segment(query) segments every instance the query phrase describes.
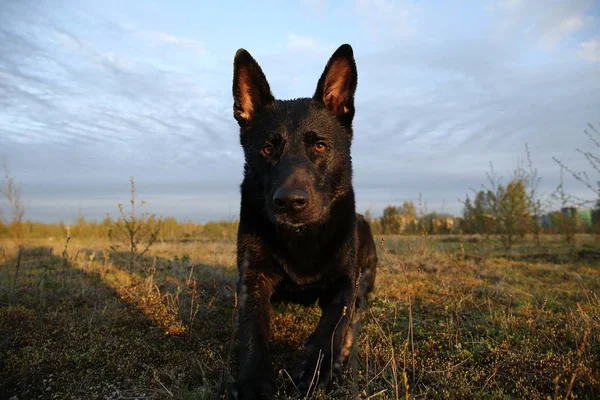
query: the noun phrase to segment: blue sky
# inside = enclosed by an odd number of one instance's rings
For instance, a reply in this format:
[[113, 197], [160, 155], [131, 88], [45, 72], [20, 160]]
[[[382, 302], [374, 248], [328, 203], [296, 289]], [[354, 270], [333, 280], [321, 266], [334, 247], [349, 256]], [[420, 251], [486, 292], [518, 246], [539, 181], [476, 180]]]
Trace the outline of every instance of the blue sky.
[[[329, 55], [342, 43], [350, 43], [354, 49], [359, 73], [353, 151], [355, 187], [360, 211], [370, 208], [378, 216], [385, 205], [417, 199], [420, 192], [431, 210], [460, 214], [459, 198], [483, 183], [490, 163], [506, 178], [525, 155], [526, 142], [542, 178], [542, 192], [549, 194], [559, 183], [559, 168], [552, 158], [557, 157], [579, 172], [590, 168], [576, 149], [589, 149], [590, 143], [582, 132], [588, 122], [600, 124], [600, 5], [598, 1], [373, 1], [337, 2], [320, 0], [204, 3], [193, 1], [62, 1], [4, 0], [0, 4], [0, 153], [21, 185], [29, 219], [46, 221], [71, 220], [78, 214], [99, 219], [127, 199], [128, 177], [133, 175], [150, 212], [201, 221], [237, 217], [243, 160], [235, 121], [232, 117], [231, 80], [233, 55], [240, 46], [249, 50], [262, 66], [277, 98], [310, 97]], [[581, 197], [592, 198], [582, 186], [567, 178], [567, 190]]]

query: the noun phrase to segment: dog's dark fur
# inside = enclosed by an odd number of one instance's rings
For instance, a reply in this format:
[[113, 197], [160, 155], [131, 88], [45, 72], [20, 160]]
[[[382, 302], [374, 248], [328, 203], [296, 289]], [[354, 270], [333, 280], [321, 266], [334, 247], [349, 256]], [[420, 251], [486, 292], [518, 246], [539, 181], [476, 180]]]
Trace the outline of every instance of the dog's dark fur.
[[355, 210], [350, 150], [357, 74], [352, 49], [349, 45], [343, 45], [331, 57], [319, 81], [313, 97], [286, 101], [276, 100], [260, 67], [247, 51], [240, 49], [235, 56], [233, 85], [234, 115], [240, 126], [241, 140], [245, 155], [244, 179], [241, 188], [241, 210], [238, 237], [240, 361], [239, 378], [230, 393], [232, 399], [268, 399], [274, 395], [273, 374], [268, 348], [271, 301], [290, 301], [308, 305], [318, 302], [322, 310], [320, 322], [306, 343], [304, 357], [295, 377], [300, 390], [309, 390], [314, 376], [319, 385], [327, 388], [339, 376], [341, 364], [348, 355], [347, 347], [358, 332], [359, 320], [368, 293], [373, 289], [377, 259], [375, 246], [369, 225]]

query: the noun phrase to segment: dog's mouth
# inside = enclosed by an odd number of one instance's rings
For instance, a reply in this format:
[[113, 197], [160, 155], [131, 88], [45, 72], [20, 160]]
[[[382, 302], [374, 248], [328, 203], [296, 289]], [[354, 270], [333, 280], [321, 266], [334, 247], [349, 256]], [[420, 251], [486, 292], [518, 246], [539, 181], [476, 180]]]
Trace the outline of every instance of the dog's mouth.
[[303, 218], [290, 216], [284, 214], [280, 215], [270, 212], [269, 214], [269, 218], [273, 223], [278, 231], [296, 234], [300, 234], [319, 224], [320, 221], [322, 221], [322, 215], [314, 216], [311, 218]]
[[277, 229], [283, 231], [298, 232], [298, 233], [307, 228], [311, 222], [298, 219], [290, 218], [286, 216], [280, 216], [276, 214], [271, 214], [271, 219]]
[[310, 224], [292, 223], [278, 223], [280, 224], [276, 224], [276, 228], [280, 231], [283, 232], [296, 234], [300, 234], [304, 232], [308, 229], [309, 225]]

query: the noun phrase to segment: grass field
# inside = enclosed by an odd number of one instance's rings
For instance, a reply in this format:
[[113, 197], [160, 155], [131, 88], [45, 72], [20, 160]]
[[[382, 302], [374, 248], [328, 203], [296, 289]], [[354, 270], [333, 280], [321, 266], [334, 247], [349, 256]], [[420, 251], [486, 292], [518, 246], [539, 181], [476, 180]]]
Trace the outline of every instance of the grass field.
[[[580, 236], [576, 252], [562, 246], [559, 237], [545, 237], [542, 250], [528, 243], [507, 254], [495, 243], [479, 237], [400, 237], [377, 237], [380, 261], [376, 289], [365, 317], [363, 330], [346, 370], [345, 381], [330, 394], [316, 393], [315, 398], [407, 399], [470, 398], [513, 399], [600, 398], [600, 249], [591, 237]], [[210, 241], [157, 243], [141, 262], [131, 267], [123, 253], [109, 251], [107, 242], [73, 238], [68, 244], [55, 239], [28, 243], [20, 255], [10, 242], [0, 242], [0, 398], [29, 399], [216, 399], [236, 376], [235, 317], [235, 243]], [[277, 305], [272, 320], [272, 348], [277, 376], [278, 398], [305, 398], [297, 391], [289, 375], [299, 359], [303, 342], [319, 318], [319, 309]]]

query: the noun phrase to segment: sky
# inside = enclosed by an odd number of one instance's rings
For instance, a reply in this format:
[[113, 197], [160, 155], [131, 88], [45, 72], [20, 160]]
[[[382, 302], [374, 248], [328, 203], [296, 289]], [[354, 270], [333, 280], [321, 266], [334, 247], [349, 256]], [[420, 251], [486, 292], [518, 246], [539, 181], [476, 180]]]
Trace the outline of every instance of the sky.
[[[354, 182], [358, 210], [380, 215], [385, 205], [423, 198], [427, 210], [460, 215], [464, 196], [485, 183], [490, 166], [507, 181], [516, 167], [524, 164], [526, 142], [541, 179], [540, 193], [548, 197], [560, 182], [560, 169], [553, 156], [576, 171], [588, 171], [591, 181], [600, 180], [578, 150], [600, 150], [582, 133], [589, 123], [600, 126], [600, 1], [506, 0], [457, 1], [359, 0], [354, 1], [302, 0], [231, 1], [215, 4], [193, 1], [1, 0], [0, 5], [0, 153], [22, 190], [27, 218], [42, 222], [73, 221], [78, 215], [100, 219], [128, 200], [129, 177], [134, 175], [138, 193], [149, 212], [186, 220], [201, 221], [237, 218], [243, 162], [238, 126], [233, 118], [231, 90], [233, 56], [238, 48], [246, 48], [262, 66], [276, 98], [310, 97], [330, 55], [344, 42], [353, 45], [358, 71], [353, 147]], [[593, 194], [566, 174], [563, 181], [569, 193], [591, 200]]]

